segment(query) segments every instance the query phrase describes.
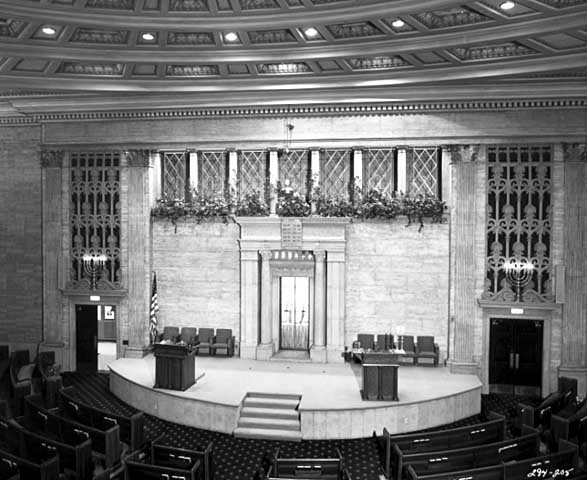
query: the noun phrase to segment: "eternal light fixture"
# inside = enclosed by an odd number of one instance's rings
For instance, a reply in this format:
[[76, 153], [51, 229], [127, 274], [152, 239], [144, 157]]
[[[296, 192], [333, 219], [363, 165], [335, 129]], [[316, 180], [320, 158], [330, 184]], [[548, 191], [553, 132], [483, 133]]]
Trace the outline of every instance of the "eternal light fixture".
[[392, 22], [392, 26], [396, 28], [400, 28], [404, 26], [405, 24], [406, 23], [402, 20], [398, 18]]
[[515, 7], [515, 3], [512, 1], [508, 1], [510, 0], [503, 2], [500, 5], [500, 9], [505, 10], [510, 10], [514, 8]]
[[141, 36], [143, 40], [148, 41], [152, 41], [156, 38], [155, 37], [152, 33], [148, 32], [146, 32], [141, 35]]
[[533, 264], [524, 259], [511, 258], [504, 266], [505, 275], [507, 280], [515, 292], [515, 300], [519, 302], [523, 301], [523, 289], [531, 282], [533, 274], [534, 268]]
[[104, 268], [108, 259], [107, 255], [101, 254], [97, 254], [85, 253], [82, 258], [83, 265], [85, 272], [89, 275], [90, 279], [91, 290], [97, 290], [97, 279], [100, 274]]
[[41, 30], [43, 34], [47, 35], [52, 36], [56, 34], [56, 30], [54, 27], [48, 26], [44, 26]]
[[238, 35], [234, 32], [229, 32], [224, 35], [224, 39], [228, 42], [234, 42], [238, 40]]
[[305, 35], [310, 38], [316, 37], [318, 35], [318, 31], [316, 28], [312, 27], [309, 27], [304, 30]]

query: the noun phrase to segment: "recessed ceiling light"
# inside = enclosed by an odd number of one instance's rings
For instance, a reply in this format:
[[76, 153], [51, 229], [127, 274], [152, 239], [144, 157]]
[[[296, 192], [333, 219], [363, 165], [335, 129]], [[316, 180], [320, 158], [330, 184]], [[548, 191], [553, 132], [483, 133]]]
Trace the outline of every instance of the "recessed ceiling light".
[[397, 19], [392, 22], [392, 26], [396, 28], [400, 28], [404, 26], [405, 24], [405, 22], [404, 21], [400, 19]]
[[500, 4], [500, 9], [505, 10], [510, 10], [514, 8], [515, 7], [515, 3], [512, 1], [506, 1]]
[[224, 39], [229, 42], [234, 42], [238, 40], [238, 35], [234, 32], [229, 32], [224, 35]]
[[48, 26], [44, 26], [41, 31], [46, 35], [50, 35], [51, 36], [56, 34], [56, 30], [54, 27]]
[[304, 30], [305, 35], [308, 37], [315, 37], [319, 34], [318, 33], [317, 29], [313, 27], [309, 27]]
[[146, 32], [141, 35], [142, 39], [146, 41], [152, 41], [156, 38], [155, 37], [152, 33]]

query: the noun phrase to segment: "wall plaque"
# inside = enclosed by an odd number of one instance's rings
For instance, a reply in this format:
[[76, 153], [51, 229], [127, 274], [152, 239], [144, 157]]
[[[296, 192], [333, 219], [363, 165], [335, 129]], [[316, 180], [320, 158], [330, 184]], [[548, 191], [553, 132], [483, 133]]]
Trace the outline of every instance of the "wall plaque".
[[281, 243], [283, 249], [302, 249], [302, 240], [303, 236], [302, 223], [301, 219], [297, 218], [282, 218], [281, 231], [282, 236]]

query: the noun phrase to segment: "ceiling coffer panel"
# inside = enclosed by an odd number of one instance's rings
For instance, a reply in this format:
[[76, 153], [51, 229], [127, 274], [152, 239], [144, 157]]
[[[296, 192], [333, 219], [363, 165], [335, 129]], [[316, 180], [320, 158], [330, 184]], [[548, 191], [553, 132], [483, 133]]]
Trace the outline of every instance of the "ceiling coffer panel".
[[63, 62], [58, 69], [58, 73], [78, 75], [89, 76], [122, 76], [124, 69], [124, 65], [120, 63], [102, 64], [95, 63]]
[[536, 51], [528, 47], [515, 42], [496, 45], [473, 47], [461, 47], [452, 49], [451, 52], [458, 58], [463, 61], [470, 61], [491, 60], [500, 59], [506, 57], [516, 57], [532, 55], [537, 53]]
[[133, 10], [135, 6], [135, 0], [87, 0], [86, 7], [93, 8], [111, 9], [126, 10]]
[[412, 65], [399, 56], [377, 56], [375, 57], [351, 58], [347, 59], [349, 64], [354, 70], [369, 70], [392, 69], [412, 66]]
[[290, 30], [286, 29], [282, 30], [256, 31], [249, 31], [248, 34], [249, 39], [252, 44], [268, 44], [281, 43], [296, 42], [296, 37], [292, 34]]
[[215, 43], [214, 37], [212, 33], [208, 32], [168, 32], [167, 39], [167, 45], [214, 45]]
[[459, 7], [447, 10], [419, 13], [413, 15], [418, 21], [430, 29], [436, 29], [470, 25], [476, 24], [482, 22], [486, 22], [492, 19], [466, 7]]
[[18, 19], [0, 18], [0, 37], [10, 37], [14, 38], [19, 36], [22, 31], [23, 31], [27, 24], [25, 21]]
[[209, 11], [208, 0], [171, 0], [169, 3], [169, 11]]
[[166, 68], [166, 75], [170, 77], [202, 77], [215, 76], [219, 75], [219, 67], [216, 65], [168, 65]]
[[359, 23], [345, 24], [340, 24], [328, 25], [327, 28], [336, 39], [346, 39], [362, 37], [368, 37], [380, 35], [384, 33], [371, 22], [357, 22]]
[[128, 40], [129, 32], [122, 30], [104, 30], [89, 28], [77, 28], [71, 38], [71, 42], [89, 43], [108, 44], [126, 44]]
[[303, 62], [297, 62], [295, 63], [265, 63], [257, 65], [257, 70], [259, 74], [279, 75], [290, 74], [311, 73], [312, 70], [307, 63]]

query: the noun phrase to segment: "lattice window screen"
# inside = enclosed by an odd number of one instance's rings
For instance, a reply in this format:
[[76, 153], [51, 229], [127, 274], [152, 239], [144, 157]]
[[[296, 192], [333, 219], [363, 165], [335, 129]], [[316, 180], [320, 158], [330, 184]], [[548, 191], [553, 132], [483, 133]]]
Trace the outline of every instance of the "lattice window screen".
[[364, 173], [363, 182], [365, 191], [376, 190], [387, 196], [391, 196], [394, 191], [394, 176], [395, 150], [390, 147], [385, 149], [368, 149], [363, 152], [363, 167]]
[[512, 301], [516, 299], [515, 290], [506, 278], [504, 265], [512, 260], [533, 265], [532, 275], [528, 285], [522, 289], [522, 298], [524, 302], [546, 302], [553, 301], [551, 281], [550, 239], [551, 235], [551, 175], [552, 167], [550, 146], [497, 146], [488, 148], [487, 194], [487, 273], [483, 298], [502, 301]]
[[238, 181], [238, 194], [241, 199], [246, 195], [251, 194], [258, 194], [261, 200], [265, 199], [268, 169], [268, 151], [242, 151], [239, 158]]
[[281, 151], [279, 159], [279, 180], [283, 186], [288, 179], [291, 187], [303, 197], [307, 194], [309, 175], [309, 161], [310, 155], [309, 150], [291, 150], [287, 151]]
[[92, 287], [90, 280], [84, 271], [82, 259], [85, 254], [98, 255], [106, 255], [107, 259], [106, 264], [97, 281], [96, 287], [100, 290], [121, 288], [121, 270], [120, 247], [121, 224], [120, 201], [120, 156], [118, 152], [73, 152], [71, 156], [70, 185], [71, 193], [70, 214], [71, 236], [71, 267], [66, 288], [88, 290]]
[[189, 168], [188, 164], [189, 160], [189, 155], [185, 152], [164, 152], [162, 155], [162, 173], [163, 177], [162, 194], [168, 198], [180, 200], [185, 200], [186, 196], [186, 187], [189, 186]]
[[411, 160], [408, 164], [408, 191], [411, 196], [416, 196], [421, 195], [438, 196], [439, 192], [439, 150], [436, 148], [416, 148], [411, 149]]
[[216, 152], [202, 152], [198, 155], [199, 163], [199, 182], [198, 189], [199, 193], [209, 195], [224, 194], [226, 185], [228, 178], [227, 153], [224, 151], [218, 151]]
[[320, 164], [320, 186], [323, 193], [327, 196], [341, 198], [348, 198], [349, 192], [351, 169], [351, 160], [352, 150], [334, 149], [327, 149], [323, 152]]

